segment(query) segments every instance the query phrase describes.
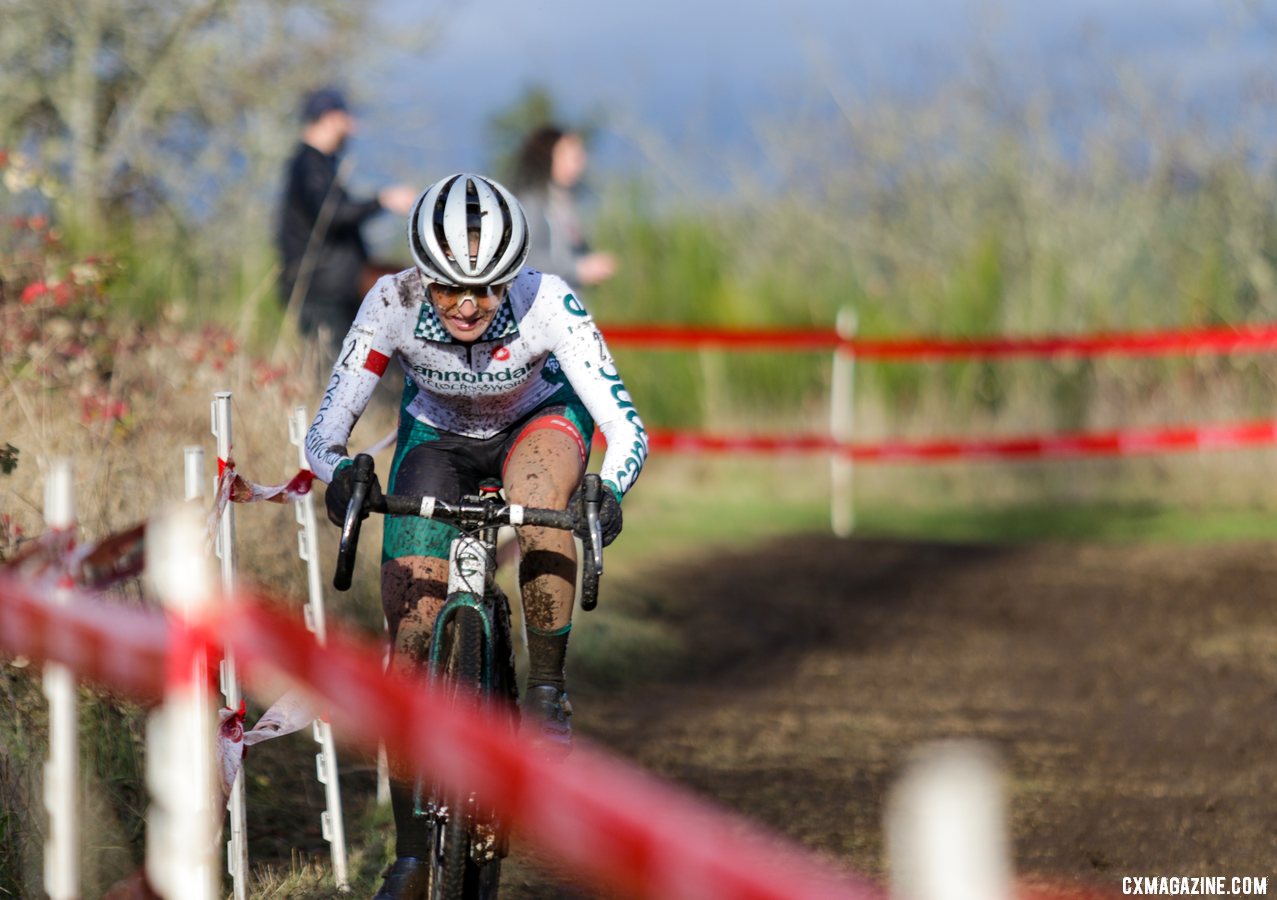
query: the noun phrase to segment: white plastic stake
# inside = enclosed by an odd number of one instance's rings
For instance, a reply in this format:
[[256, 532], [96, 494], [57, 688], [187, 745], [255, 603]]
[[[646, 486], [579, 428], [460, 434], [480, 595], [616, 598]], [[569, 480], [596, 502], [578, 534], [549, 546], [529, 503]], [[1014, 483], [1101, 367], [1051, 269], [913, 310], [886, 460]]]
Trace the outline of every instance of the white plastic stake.
[[390, 789], [388, 755], [383, 742], [379, 743], [377, 761], [377, 779], [376, 802], [378, 806], [386, 806], [391, 802]]
[[[836, 444], [845, 445], [850, 443], [854, 434], [854, 352], [846, 343], [835, 349], [832, 369], [830, 411], [830, 435]], [[834, 452], [831, 456], [831, 525], [835, 536], [846, 537], [853, 533], [855, 523], [853, 482], [854, 466], [852, 458], [846, 453]], [[843, 307], [837, 315], [836, 328], [838, 336], [845, 341], [853, 341], [857, 328], [857, 320], [853, 309]]]
[[[330, 723], [321, 718], [314, 721], [314, 737], [321, 747], [316, 759], [318, 779], [325, 789], [326, 809], [321, 819], [323, 835], [330, 843], [335, 884], [342, 890], [350, 890], [337, 760]], [[326, 622], [323, 598], [323, 585], [313, 493], [309, 492], [295, 501], [295, 510], [301, 529], [299, 533], [299, 554], [307, 566], [309, 602], [304, 609], [306, 623], [320, 645], [326, 644]], [[298, 448], [299, 465], [303, 470], [310, 471], [303, 444], [309, 421], [305, 407], [297, 406], [289, 422], [290, 441]]]
[[[242, 767], [237, 774], [228, 804], [230, 827], [230, 835], [227, 848], [228, 871], [232, 878], [235, 900], [247, 900], [248, 860], [246, 825], [246, 797]], [[219, 478], [224, 468], [232, 461], [233, 440], [231, 418], [231, 392], [217, 392], [212, 405], [212, 432], [216, 439]], [[227, 504], [219, 522], [217, 545], [217, 551], [221, 564], [222, 589], [229, 595], [234, 590], [235, 570], [235, 529], [233, 504]], [[228, 649], [222, 661], [222, 689], [227, 707], [237, 711], [242, 697], [233, 656]]]
[[891, 871], [891, 894], [894, 900], [1012, 900], [1013, 894], [1001, 777], [992, 752], [980, 743], [955, 741], [937, 744], [925, 749], [907, 770], [899, 784], [893, 790], [888, 807], [886, 834]]
[[[70, 670], [61, 664], [49, 663], [43, 670], [44, 689], [48, 703], [48, 726], [49, 756], [44, 767], [44, 800], [48, 816], [48, 829], [44, 851], [44, 888], [51, 900], [71, 900], [80, 896], [79, 842], [80, 826], [76, 800], [79, 776], [78, 755], [78, 717], [75, 679]], [[71, 532], [75, 527], [72, 470], [68, 459], [56, 459], [51, 462], [49, 476], [45, 486], [44, 512], [47, 529], [54, 532]], [[65, 579], [54, 590], [53, 597], [56, 603], [69, 603], [68, 584]]]
[[199, 500], [204, 497], [204, 452], [202, 447], [196, 446], [186, 446], [184, 450], [184, 497], [185, 501]]
[[[170, 670], [178, 676], [167, 683], [163, 702], [148, 720], [147, 780], [151, 801], [147, 814], [147, 877], [162, 897], [185, 900], [212, 900], [221, 896], [216, 844], [221, 815], [214, 778], [214, 724], [205, 677], [207, 669], [206, 651], [196, 649], [187, 660], [179, 660]], [[214, 600], [200, 514], [188, 505], [154, 518], [146, 531], [147, 573], [155, 591], [178, 622], [197, 622]]]

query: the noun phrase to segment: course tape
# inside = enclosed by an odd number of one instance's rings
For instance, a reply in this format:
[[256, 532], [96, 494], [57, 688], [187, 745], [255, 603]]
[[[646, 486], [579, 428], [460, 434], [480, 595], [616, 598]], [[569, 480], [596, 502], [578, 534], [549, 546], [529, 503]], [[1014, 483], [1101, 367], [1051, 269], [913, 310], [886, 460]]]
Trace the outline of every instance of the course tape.
[[321, 715], [302, 690], [293, 689], [286, 692], [265, 711], [251, 729], [245, 728], [246, 706], [242, 701], [237, 710], [223, 707], [218, 711], [220, 722], [217, 735], [217, 759], [223, 797], [229, 800], [234, 782], [250, 747], [263, 742], [294, 733], [312, 724]]
[[18, 553], [3, 563], [3, 568], [30, 581], [59, 582], [92, 590], [104, 590], [127, 578], [141, 574], [144, 559], [143, 546], [145, 522], [91, 544], [81, 545], [76, 542], [74, 529], [52, 529], [26, 544]]
[[233, 458], [224, 459], [218, 458], [218, 474], [213, 505], [206, 520], [206, 529], [210, 544], [215, 540], [217, 530], [229, 503], [271, 502], [280, 504], [296, 501], [310, 492], [315, 477], [309, 469], [301, 469], [286, 483], [273, 486], [262, 486], [249, 481], [237, 473]]
[[[262, 486], [247, 480], [236, 471], [234, 459], [218, 459], [218, 498], [223, 509], [226, 501], [239, 503], [262, 502], [286, 503], [296, 501], [310, 492], [315, 477], [309, 469], [301, 469], [285, 483], [272, 486]], [[225, 501], [220, 500], [225, 495]]]
[[[220, 518], [228, 503], [244, 503], [261, 502], [286, 503], [296, 501], [311, 492], [315, 478], [314, 473], [308, 468], [299, 469], [286, 483], [270, 486], [263, 486], [250, 481], [238, 473], [233, 458], [224, 459], [218, 458], [218, 477], [213, 511], [209, 522], [214, 522]], [[376, 442], [361, 452], [371, 455], [381, 452], [396, 441], [398, 429], [392, 429]]]
[[41, 662], [50, 661], [64, 664], [81, 677], [143, 700], [158, 700], [163, 694], [171, 642], [170, 623], [161, 612], [100, 601], [95, 597], [72, 589], [67, 605], [55, 605], [45, 598], [42, 587], [0, 570], [0, 652]]
[[1223, 354], [1277, 350], [1277, 325], [1222, 327], [1169, 331], [1132, 332], [1069, 336], [955, 339], [933, 338], [869, 339], [840, 336], [836, 331], [813, 329], [738, 329], [656, 325], [616, 325], [602, 328], [608, 343], [613, 346], [640, 346], [658, 349], [700, 348], [734, 350], [785, 351], [841, 350], [860, 359], [937, 361], [935, 360], [1015, 357], [1092, 356], [1115, 354], [1141, 356], [1192, 353]]
[[54, 606], [13, 576], [0, 572], [0, 652], [64, 664], [82, 677], [146, 699], [158, 697], [167, 678], [179, 674], [190, 650], [218, 637], [232, 650], [248, 684], [277, 686], [282, 675], [324, 704], [342, 735], [372, 750], [380, 737], [393, 757], [430, 772], [454, 790], [473, 791], [482, 803], [499, 809], [507, 823], [582, 878], [604, 889], [635, 897], [776, 900], [795, 898], [882, 898], [879, 888], [834, 869], [813, 855], [579, 742], [567, 762], [548, 761], [526, 751], [500, 719], [477, 709], [455, 708], [422, 683], [385, 675], [381, 649], [333, 631], [321, 647], [302, 624], [250, 597], [218, 606], [216, 621], [187, 628], [172, 624], [161, 614], [77, 596], [68, 606]]
[[1234, 449], [1277, 444], [1277, 423], [1270, 419], [1246, 422], [1198, 425], [978, 439], [946, 439], [868, 443], [845, 443], [823, 434], [767, 435], [717, 435], [655, 429], [648, 432], [650, 449], [684, 453], [722, 453], [751, 454], [822, 453], [836, 455], [859, 462], [910, 463], [939, 462], [955, 460], [1034, 459], [1061, 459], [1100, 456], [1129, 456], [1201, 450]]

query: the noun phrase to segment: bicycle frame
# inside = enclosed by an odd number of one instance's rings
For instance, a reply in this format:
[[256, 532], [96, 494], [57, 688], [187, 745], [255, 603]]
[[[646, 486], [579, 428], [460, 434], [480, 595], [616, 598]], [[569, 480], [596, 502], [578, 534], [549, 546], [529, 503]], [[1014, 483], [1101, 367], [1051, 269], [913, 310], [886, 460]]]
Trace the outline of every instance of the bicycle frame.
[[447, 593], [445, 603], [436, 618], [432, 637], [429, 662], [430, 677], [440, 676], [443, 663], [439, 656], [443, 631], [459, 606], [471, 606], [479, 612], [484, 625], [484, 653], [481, 686], [486, 693], [493, 687], [496, 637], [493, 616], [496, 611], [489, 608], [486, 598], [492, 596], [495, 587], [496, 557], [496, 528], [483, 528], [479, 535], [463, 533], [454, 538], [450, 546]]

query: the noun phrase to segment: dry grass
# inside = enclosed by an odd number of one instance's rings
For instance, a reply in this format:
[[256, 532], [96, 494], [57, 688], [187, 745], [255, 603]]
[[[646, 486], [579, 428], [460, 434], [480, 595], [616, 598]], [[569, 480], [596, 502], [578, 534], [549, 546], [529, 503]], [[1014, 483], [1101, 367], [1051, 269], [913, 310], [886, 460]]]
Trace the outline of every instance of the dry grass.
[[[298, 449], [289, 442], [288, 420], [298, 405], [314, 404], [321, 391], [318, 363], [301, 347], [286, 344], [276, 365], [259, 358], [229, 330], [210, 326], [191, 330], [175, 315], [143, 328], [115, 310], [108, 299], [109, 266], [100, 265], [94, 278], [85, 277], [63, 291], [30, 292], [0, 305], [0, 406], [7, 412], [0, 438], [16, 451], [16, 466], [0, 479], [0, 559], [43, 531], [43, 489], [50, 462], [61, 457], [73, 462], [76, 512], [81, 542], [94, 541], [136, 523], [184, 496], [184, 447], [199, 446], [205, 451], [205, 495], [211, 498], [217, 455], [209, 408], [216, 391], [233, 393], [233, 458], [244, 477], [261, 484], [284, 483], [299, 467]], [[83, 838], [85, 894], [97, 896], [141, 862], [144, 806], [142, 710], [86, 688], [81, 693], [82, 791], [88, 805]], [[4, 697], [0, 745], [0, 895], [30, 896], [39, 884], [42, 847], [41, 763], [45, 755], [44, 703], [38, 680], [21, 660], [9, 660], [0, 673]], [[297, 553], [293, 505], [258, 504], [236, 508], [238, 569], [248, 579], [285, 597], [305, 597], [305, 572]], [[379, 604], [368, 607], [369, 589], [346, 598], [352, 609], [334, 609], [335, 616], [380, 627]], [[66, 268], [56, 257], [28, 279], [31, 284], [67, 285]], [[389, 424], [383, 409], [371, 414], [358, 439]], [[137, 585], [126, 585], [122, 600], [146, 603]]]

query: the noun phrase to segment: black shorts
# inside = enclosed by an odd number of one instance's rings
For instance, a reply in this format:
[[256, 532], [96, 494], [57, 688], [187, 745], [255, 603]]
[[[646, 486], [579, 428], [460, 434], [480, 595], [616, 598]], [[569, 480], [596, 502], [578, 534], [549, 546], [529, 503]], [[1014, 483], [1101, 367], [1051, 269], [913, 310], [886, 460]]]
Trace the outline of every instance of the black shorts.
[[[511, 451], [527, 436], [546, 427], [561, 431], [575, 438], [583, 463], [588, 457], [595, 424], [582, 404], [576, 401], [543, 406], [490, 438], [474, 438], [440, 431], [415, 421], [402, 428], [391, 471], [388, 489], [389, 493], [432, 497], [454, 504], [466, 496], [477, 494], [480, 483], [488, 479], [502, 479]], [[413, 516], [386, 518], [383, 533], [382, 563], [405, 556], [425, 556], [446, 559], [457, 529], [442, 522]]]

